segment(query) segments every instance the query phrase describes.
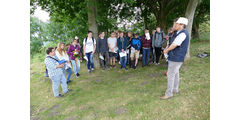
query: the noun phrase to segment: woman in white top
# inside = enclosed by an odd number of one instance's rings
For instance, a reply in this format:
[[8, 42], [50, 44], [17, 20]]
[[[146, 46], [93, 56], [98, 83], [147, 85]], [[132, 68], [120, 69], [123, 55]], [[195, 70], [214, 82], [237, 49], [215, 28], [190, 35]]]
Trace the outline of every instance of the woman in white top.
[[70, 79], [72, 72], [71, 64], [69, 58], [69, 57], [65, 49], [65, 47], [64, 43], [60, 42], [58, 45], [57, 49], [56, 50], [56, 55], [60, 60], [64, 60], [63, 59], [67, 61], [67, 62], [64, 69], [64, 71], [65, 75], [67, 71], [68, 72], [67, 81], [67, 83], [71, 82], [73, 80], [70, 80]]

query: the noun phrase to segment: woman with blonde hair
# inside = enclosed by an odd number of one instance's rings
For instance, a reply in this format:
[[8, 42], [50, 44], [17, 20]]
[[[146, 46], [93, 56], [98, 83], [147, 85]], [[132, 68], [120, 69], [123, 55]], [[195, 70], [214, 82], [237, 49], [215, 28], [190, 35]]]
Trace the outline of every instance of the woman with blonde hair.
[[56, 56], [57, 56], [59, 60], [63, 60], [63, 59], [67, 61], [67, 63], [65, 64], [64, 71], [65, 75], [66, 73], [67, 71], [68, 73], [67, 80], [67, 84], [72, 81], [70, 79], [72, 72], [71, 63], [70, 63], [68, 54], [67, 53], [65, 49], [65, 47], [64, 43], [60, 42], [57, 47], [56, 52]]

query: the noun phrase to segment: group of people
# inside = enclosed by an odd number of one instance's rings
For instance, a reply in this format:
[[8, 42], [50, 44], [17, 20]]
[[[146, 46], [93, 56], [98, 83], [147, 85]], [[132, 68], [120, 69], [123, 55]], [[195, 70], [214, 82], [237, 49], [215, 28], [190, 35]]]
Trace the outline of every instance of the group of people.
[[[168, 35], [165, 35], [163, 31], [160, 27], [156, 27], [156, 29], [152, 31], [152, 35], [150, 35], [148, 28], [145, 28], [144, 34], [140, 36], [139, 33], [135, 33], [129, 32], [125, 33], [121, 31], [113, 31], [110, 33], [110, 37], [107, 38], [104, 31], [101, 31], [97, 40], [93, 37], [92, 31], [88, 31], [87, 37], [83, 39], [83, 48], [79, 43], [78, 37], [73, 38], [70, 44], [66, 47], [64, 43], [59, 43], [56, 48], [49, 47], [46, 51], [47, 55], [45, 59], [46, 68], [46, 72], [50, 78], [53, 82], [52, 88], [55, 97], [60, 97], [64, 96], [58, 93], [58, 87], [60, 83], [64, 94], [73, 91], [68, 89], [67, 88], [67, 84], [71, 82], [70, 78], [72, 74], [72, 69], [77, 78], [79, 75], [80, 63], [82, 60], [82, 52], [87, 64], [87, 68], [89, 73], [94, 72], [93, 54], [98, 53], [100, 61], [102, 68], [102, 70], [116, 68], [116, 60], [120, 60], [120, 69], [128, 70], [127, 63], [129, 64], [129, 68], [136, 70], [138, 64], [138, 60], [140, 56], [140, 53], [142, 53], [142, 67], [148, 66], [150, 53], [152, 53], [152, 63], [158, 65], [160, 64], [159, 61], [161, 54], [163, 53], [168, 63], [168, 70], [167, 74], [168, 80], [168, 87], [165, 94], [161, 99], [167, 99], [172, 97], [174, 93], [178, 93], [179, 75], [179, 70], [184, 60], [187, 51], [189, 40], [188, 33], [185, 28], [188, 22], [186, 18], [181, 17], [174, 20], [173, 27], [168, 30]], [[163, 43], [167, 40], [167, 44], [166, 48], [163, 48]], [[68, 73], [67, 78], [65, 78], [66, 73]]]

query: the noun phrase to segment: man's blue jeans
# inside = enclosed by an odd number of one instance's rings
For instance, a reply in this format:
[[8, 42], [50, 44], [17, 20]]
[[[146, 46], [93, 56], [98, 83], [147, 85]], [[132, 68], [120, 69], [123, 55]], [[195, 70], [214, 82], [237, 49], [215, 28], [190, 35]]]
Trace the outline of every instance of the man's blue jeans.
[[67, 81], [68, 82], [69, 81], [72, 73], [72, 69], [71, 68], [67, 68], [69, 69], [64, 70], [65, 76], [68, 72]]
[[63, 74], [59, 74], [61, 75], [51, 76], [52, 77], [49, 76], [52, 81], [52, 89], [55, 97], [58, 96], [59, 96], [59, 84], [61, 84], [63, 94], [64, 92], [65, 94], [68, 90], [67, 87], [66, 78], [65, 80], [65, 75]]
[[127, 58], [127, 56], [123, 56], [125, 57], [120, 57], [120, 62], [122, 67], [125, 68], [126, 68]]
[[148, 63], [149, 58], [150, 48], [143, 48], [143, 65], [147, 65]]
[[94, 69], [93, 56], [91, 51], [90, 53], [86, 53], [86, 56], [88, 60], [87, 63], [87, 67], [89, 71], [91, 66], [92, 69]]
[[75, 75], [79, 72], [80, 66], [80, 60], [71, 60], [72, 65], [74, 73], [75, 73]]

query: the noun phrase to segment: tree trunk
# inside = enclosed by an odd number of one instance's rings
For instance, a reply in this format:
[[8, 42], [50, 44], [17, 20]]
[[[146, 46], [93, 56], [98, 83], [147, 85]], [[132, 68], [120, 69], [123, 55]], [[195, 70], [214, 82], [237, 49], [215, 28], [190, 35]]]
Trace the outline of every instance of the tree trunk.
[[186, 60], [190, 59], [190, 42], [191, 38], [192, 26], [195, 12], [198, 2], [198, 0], [189, 0], [186, 10], [185, 15], [188, 20], [188, 26], [187, 24], [186, 28], [189, 33], [189, 43], [188, 50], [186, 56]]
[[199, 24], [200, 23], [194, 22], [193, 22], [192, 35], [193, 33], [192, 37], [195, 38], [199, 39], [200, 37]]
[[[158, 19], [156, 16], [157, 22], [157, 26], [160, 26], [161, 30], [163, 30], [165, 34], [167, 31], [166, 23], [167, 19], [167, 16], [165, 15], [161, 15], [161, 17], [160, 15]], [[163, 14], [163, 13], [162, 12], [162, 14]]]
[[[97, 14], [97, 0], [88, 0], [88, 18], [89, 30], [93, 32], [93, 36], [95, 39], [97, 43], [98, 33], [98, 26], [96, 18]], [[96, 54], [96, 50], [94, 56], [93, 54], [93, 58], [94, 66], [97, 68], [99, 68], [100, 64], [99, 65], [98, 55]]]

